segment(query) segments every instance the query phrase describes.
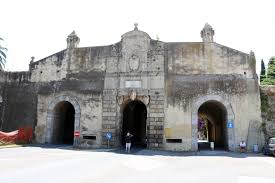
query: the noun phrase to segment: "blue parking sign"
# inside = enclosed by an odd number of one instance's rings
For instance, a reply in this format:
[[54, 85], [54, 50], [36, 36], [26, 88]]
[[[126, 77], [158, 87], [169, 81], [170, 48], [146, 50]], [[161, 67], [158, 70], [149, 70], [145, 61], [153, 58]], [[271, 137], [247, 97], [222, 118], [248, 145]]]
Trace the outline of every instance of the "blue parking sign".
[[106, 132], [106, 137], [109, 141], [112, 137], [112, 133], [108, 132], [107, 134]]
[[227, 128], [233, 128], [234, 127], [233, 122], [232, 120], [228, 120], [227, 124]]

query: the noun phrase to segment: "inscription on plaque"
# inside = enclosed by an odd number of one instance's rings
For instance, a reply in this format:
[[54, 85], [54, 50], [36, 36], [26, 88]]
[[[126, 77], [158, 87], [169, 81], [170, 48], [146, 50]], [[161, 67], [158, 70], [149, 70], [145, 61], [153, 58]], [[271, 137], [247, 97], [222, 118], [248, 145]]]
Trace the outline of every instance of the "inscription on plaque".
[[128, 88], [141, 88], [141, 81], [125, 81], [125, 87]]

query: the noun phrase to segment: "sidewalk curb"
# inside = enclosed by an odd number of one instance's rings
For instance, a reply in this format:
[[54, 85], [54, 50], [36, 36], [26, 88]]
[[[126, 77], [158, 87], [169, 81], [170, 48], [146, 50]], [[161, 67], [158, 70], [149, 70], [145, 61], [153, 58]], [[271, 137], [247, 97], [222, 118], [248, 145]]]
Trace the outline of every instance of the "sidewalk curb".
[[12, 144], [10, 145], [0, 145], [0, 149], [13, 148], [22, 147], [22, 145]]

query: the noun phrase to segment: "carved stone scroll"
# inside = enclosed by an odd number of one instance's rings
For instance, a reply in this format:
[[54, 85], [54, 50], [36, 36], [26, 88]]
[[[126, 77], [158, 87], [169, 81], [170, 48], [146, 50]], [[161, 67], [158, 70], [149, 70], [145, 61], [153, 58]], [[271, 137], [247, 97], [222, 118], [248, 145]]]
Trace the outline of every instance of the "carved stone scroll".
[[142, 98], [143, 103], [146, 105], [148, 105], [150, 101], [150, 97], [146, 95], [145, 94]]
[[129, 94], [130, 99], [133, 101], [135, 100], [137, 96], [136, 91], [132, 90]]
[[122, 96], [117, 96], [117, 102], [120, 106], [123, 102], [124, 100], [124, 97]]

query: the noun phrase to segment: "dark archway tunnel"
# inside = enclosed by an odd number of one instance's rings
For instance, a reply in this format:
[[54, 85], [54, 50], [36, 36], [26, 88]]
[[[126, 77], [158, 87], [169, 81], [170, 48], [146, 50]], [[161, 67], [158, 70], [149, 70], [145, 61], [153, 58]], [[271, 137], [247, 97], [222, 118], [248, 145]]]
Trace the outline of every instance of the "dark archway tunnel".
[[75, 111], [74, 107], [70, 102], [64, 101], [57, 104], [54, 109], [54, 113], [53, 130], [53, 143], [56, 144], [71, 144], [72, 146], [74, 139], [74, 127], [75, 115]]
[[227, 113], [226, 109], [222, 103], [215, 101], [207, 101], [201, 105], [198, 111], [198, 137], [199, 149], [211, 148], [210, 147], [210, 142], [214, 142], [215, 149], [223, 149], [227, 150], [228, 149], [227, 130], [226, 124], [227, 118]]
[[125, 143], [125, 137], [127, 133], [128, 132], [129, 132], [133, 135], [132, 139], [132, 143], [134, 146], [145, 147], [146, 147], [146, 129], [147, 111], [146, 106], [140, 101], [130, 101], [125, 107], [123, 111], [123, 117], [122, 132], [122, 136], [121, 141], [122, 139], [122, 145], [126, 144]]

